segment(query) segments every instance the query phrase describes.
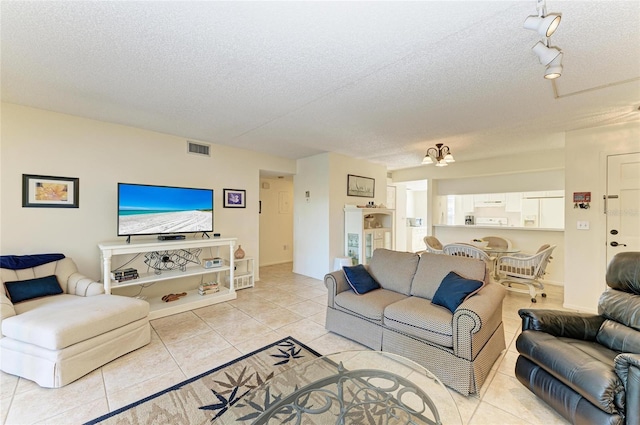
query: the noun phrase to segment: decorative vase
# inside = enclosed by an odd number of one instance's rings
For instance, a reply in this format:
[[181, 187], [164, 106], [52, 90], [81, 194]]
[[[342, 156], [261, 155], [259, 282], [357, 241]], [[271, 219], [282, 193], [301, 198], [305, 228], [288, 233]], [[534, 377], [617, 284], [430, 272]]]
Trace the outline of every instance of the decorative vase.
[[243, 249], [242, 250], [241, 245], [238, 245], [238, 248], [235, 250], [234, 255], [235, 259], [242, 259], [245, 257], [245, 253]]

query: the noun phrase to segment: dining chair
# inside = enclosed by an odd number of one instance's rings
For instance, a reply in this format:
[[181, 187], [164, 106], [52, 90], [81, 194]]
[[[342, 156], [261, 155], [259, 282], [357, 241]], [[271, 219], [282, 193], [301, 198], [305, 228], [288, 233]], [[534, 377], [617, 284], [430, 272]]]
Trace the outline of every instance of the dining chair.
[[[531, 302], [537, 302], [536, 297], [539, 292], [542, 297], [546, 297], [544, 290], [544, 284], [540, 281], [544, 276], [547, 265], [551, 259], [551, 255], [556, 245], [545, 244], [541, 246], [535, 254], [515, 254], [501, 257], [497, 260], [496, 267], [496, 273], [498, 276], [498, 281], [509, 290], [516, 292], [527, 293], [531, 296]], [[519, 284], [526, 285], [527, 289], [514, 288], [512, 284]]]
[[488, 242], [487, 247], [491, 248], [502, 249], [511, 249], [512, 247], [511, 241], [505, 238], [497, 236], [486, 236], [481, 238], [482, 241]]
[[491, 276], [494, 265], [494, 258], [490, 256], [481, 249], [475, 246], [469, 244], [461, 243], [452, 243], [444, 246], [443, 249], [443, 253], [447, 255], [462, 256], [478, 259], [483, 261], [487, 264], [487, 268]]
[[442, 243], [434, 236], [424, 236], [423, 240], [426, 246], [426, 251], [432, 253], [439, 254], [443, 254], [443, 250], [442, 252], [443, 247]]

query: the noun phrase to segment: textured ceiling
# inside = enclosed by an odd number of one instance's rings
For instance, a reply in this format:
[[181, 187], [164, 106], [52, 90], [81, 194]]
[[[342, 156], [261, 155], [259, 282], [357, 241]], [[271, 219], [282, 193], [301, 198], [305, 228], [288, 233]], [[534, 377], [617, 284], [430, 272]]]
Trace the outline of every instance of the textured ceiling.
[[536, 1], [321, 2], [193, 2], [117, 1], [35, 2], [1, 1], [1, 96], [4, 101], [148, 129], [202, 141], [239, 147], [295, 159], [329, 151], [384, 164], [393, 169], [418, 166], [428, 147], [440, 142], [449, 145], [458, 162], [563, 147], [560, 132], [640, 119], [640, 1], [547, 1], [548, 11], [562, 13], [562, 22], [550, 41], [564, 50], [564, 73], [557, 83], [557, 97], [550, 82], [543, 78], [544, 69], [530, 49], [540, 37], [522, 27], [525, 17], [536, 14]]

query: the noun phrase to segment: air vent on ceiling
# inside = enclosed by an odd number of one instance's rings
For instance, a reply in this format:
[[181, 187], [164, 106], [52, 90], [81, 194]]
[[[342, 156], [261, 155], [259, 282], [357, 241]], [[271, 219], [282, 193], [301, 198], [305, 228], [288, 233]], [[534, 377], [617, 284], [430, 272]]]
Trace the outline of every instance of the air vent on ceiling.
[[188, 147], [188, 153], [198, 155], [206, 156], [210, 156], [210, 145], [205, 144], [201, 144], [190, 141], [187, 141]]

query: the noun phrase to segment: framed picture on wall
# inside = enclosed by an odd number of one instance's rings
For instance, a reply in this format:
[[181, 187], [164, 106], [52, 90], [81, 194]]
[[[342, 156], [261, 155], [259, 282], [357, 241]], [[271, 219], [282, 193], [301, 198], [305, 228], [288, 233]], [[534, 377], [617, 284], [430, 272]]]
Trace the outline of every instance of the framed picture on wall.
[[230, 189], [223, 189], [223, 208], [246, 208], [246, 190]]
[[374, 198], [375, 194], [375, 179], [366, 177], [348, 174], [347, 191], [347, 196], [354, 196], [361, 197]]
[[70, 208], [79, 208], [79, 178], [60, 177], [23, 174], [22, 183], [22, 207]]

